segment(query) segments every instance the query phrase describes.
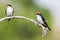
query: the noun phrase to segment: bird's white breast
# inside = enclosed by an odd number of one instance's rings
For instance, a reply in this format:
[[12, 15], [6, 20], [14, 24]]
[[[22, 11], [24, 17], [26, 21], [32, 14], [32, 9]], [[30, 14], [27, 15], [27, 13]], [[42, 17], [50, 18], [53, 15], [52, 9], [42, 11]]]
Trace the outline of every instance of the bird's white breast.
[[37, 19], [38, 22], [42, 24], [44, 24], [44, 23], [40, 15], [36, 15]]
[[7, 16], [10, 15], [12, 16], [13, 10], [13, 8], [11, 7], [7, 7], [6, 13], [7, 11]]

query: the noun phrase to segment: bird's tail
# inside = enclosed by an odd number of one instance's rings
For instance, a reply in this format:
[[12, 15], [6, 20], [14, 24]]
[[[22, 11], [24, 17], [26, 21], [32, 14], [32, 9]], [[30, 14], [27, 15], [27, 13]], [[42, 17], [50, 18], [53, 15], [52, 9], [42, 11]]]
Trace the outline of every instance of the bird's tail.
[[10, 18], [7, 20], [10, 21], [12, 19]]
[[49, 31], [51, 31], [50, 27], [47, 25], [42, 25], [47, 28], [48, 28]]
[[51, 30], [48, 26], [49, 31], [51, 31]]

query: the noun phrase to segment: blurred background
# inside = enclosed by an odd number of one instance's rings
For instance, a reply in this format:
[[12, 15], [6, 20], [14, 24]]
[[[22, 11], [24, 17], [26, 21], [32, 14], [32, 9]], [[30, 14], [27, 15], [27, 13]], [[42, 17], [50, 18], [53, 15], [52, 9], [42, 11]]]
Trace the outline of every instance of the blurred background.
[[11, 4], [14, 9], [14, 16], [23, 16], [34, 19], [36, 20], [36, 16], [35, 12], [38, 11], [42, 12], [43, 16], [45, 17], [46, 21], [52, 30], [53, 31], [49, 32], [45, 37], [40, 36], [43, 34], [41, 34], [42, 30], [40, 27], [34, 24], [29, 21], [22, 19], [12, 19], [12, 20], [8, 22], [7, 20], [0, 22], [0, 40], [60, 40], [60, 34], [59, 36], [60, 32], [60, 28], [59, 30], [60, 26], [59, 28], [60, 24], [60, 0], [0, 0], [0, 18], [2, 18], [6, 16], [5, 10], [6, 8], [6, 4]]

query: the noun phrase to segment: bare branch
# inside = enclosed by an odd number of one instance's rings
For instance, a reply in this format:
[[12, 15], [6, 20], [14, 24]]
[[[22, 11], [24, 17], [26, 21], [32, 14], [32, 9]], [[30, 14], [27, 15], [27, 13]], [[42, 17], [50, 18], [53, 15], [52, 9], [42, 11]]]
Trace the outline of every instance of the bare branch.
[[[41, 32], [43, 32], [43, 36], [46, 35], [47, 31], [48, 31], [47, 28], [46, 29], [43, 25], [39, 24], [38, 23], [38, 22], [33, 19], [22, 16], [12, 16], [10, 17], [5, 17], [0, 19], [0, 22], [8, 19], [11, 18], [11, 19], [14, 18], [24, 19], [29, 21], [35, 24], [36, 25], [40, 26], [41, 27], [43, 31]], [[44, 30], [45, 29], [47, 30]]]
[[16, 18], [25, 19], [32, 22], [33, 23], [39, 26], [43, 27], [43, 25], [39, 24], [38, 23], [38, 22], [33, 19], [22, 16], [12, 16], [10, 17], [5, 17], [0, 19], [0, 22], [4, 20], [6, 20], [10, 18]]

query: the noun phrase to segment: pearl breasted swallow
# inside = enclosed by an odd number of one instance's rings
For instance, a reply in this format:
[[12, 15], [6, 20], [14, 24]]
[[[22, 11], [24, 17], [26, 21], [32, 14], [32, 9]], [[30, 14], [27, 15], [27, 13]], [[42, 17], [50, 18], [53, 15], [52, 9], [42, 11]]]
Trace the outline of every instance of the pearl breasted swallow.
[[[14, 11], [11, 5], [12, 4], [8, 4], [7, 3], [6, 8], [5, 12], [6, 10], [6, 15], [7, 17], [11, 17], [14, 13]], [[7, 20], [10, 21], [10, 18]]]

